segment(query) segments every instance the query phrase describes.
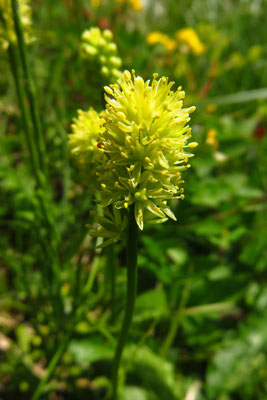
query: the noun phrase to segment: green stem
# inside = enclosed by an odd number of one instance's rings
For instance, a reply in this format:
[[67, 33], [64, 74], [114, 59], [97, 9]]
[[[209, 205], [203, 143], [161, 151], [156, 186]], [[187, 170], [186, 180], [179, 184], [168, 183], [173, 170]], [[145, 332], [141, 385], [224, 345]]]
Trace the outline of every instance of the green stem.
[[61, 343], [58, 349], [51, 360], [48, 366], [46, 373], [42, 379], [39, 383], [32, 397], [32, 400], [38, 400], [42, 394], [43, 390], [44, 387], [49, 380], [59, 362], [66, 350], [72, 335], [72, 330], [67, 333], [65, 337]]
[[[60, 269], [58, 256], [57, 245], [59, 238], [51, 217], [50, 209], [51, 205], [50, 190], [48, 179], [48, 174], [46, 160], [46, 153], [45, 146], [41, 130], [40, 118], [39, 117], [35, 89], [29, 65], [25, 42], [23, 29], [20, 18], [18, 0], [11, 0], [12, 9], [13, 13], [14, 25], [16, 33], [22, 68], [24, 75], [25, 86], [29, 102], [30, 114], [31, 115], [33, 131], [28, 131], [34, 134], [29, 134], [30, 148], [31, 157], [34, 157], [34, 172], [38, 188], [40, 188], [37, 194], [40, 204], [41, 210], [47, 230], [48, 240], [43, 240], [43, 245], [46, 249], [46, 252], [48, 256], [50, 268], [53, 272], [56, 279], [57, 284], [59, 283]], [[30, 126], [29, 121], [29, 114], [27, 109], [26, 114], [26, 134]], [[23, 101], [24, 114], [26, 109], [24, 95]], [[18, 71], [18, 61], [12, 59], [16, 64]], [[58, 288], [56, 287], [54, 292], [58, 293]], [[12, 55], [15, 55], [14, 50]], [[23, 88], [21, 94], [23, 95]]]
[[114, 316], [115, 306], [115, 297], [116, 289], [115, 291], [116, 279], [116, 264], [115, 249], [115, 245], [113, 244], [109, 246], [108, 253], [108, 264], [110, 279], [110, 295], [111, 313], [112, 317]]
[[[188, 297], [190, 289], [190, 279], [189, 279], [184, 286], [180, 302], [172, 320], [170, 328], [168, 333], [165, 339], [160, 352], [161, 356], [165, 356], [169, 350], [173, 343], [177, 334], [182, 314], [187, 302]], [[189, 269], [189, 275], [193, 274], [192, 273], [192, 266], [190, 266]]]
[[8, 50], [9, 59], [10, 65], [14, 80], [17, 94], [22, 114], [22, 120], [23, 122], [27, 145], [30, 156], [31, 164], [34, 175], [36, 180], [37, 186], [41, 186], [40, 178], [38, 173], [39, 167], [39, 163], [34, 140], [31, 129], [30, 117], [28, 109], [26, 105], [26, 98], [23, 86], [20, 79], [17, 55], [15, 47], [10, 43]]
[[38, 148], [41, 169], [48, 180], [48, 174], [46, 160], [46, 154], [45, 145], [43, 137], [41, 130], [41, 125], [38, 110], [35, 89], [29, 66], [28, 58], [26, 48], [23, 30], [20, 18], [19, 11], [19, 5], [17, 0], [11, 0], [12, 8], [13, 12], [14, 24], [21, 58], [25, 81], [26, 89], [29, 100], [30, 110], [31, 115], [34, 129], [34, 133], [36, 136], [36, 141]]
[[130, 210], [128, 231], [127, 250], [127, 293], [125, 310], [124, 317], [120, 333], [114, 358], [113, 363], [113, 370], [112, 379], [113, 391], [112, 400], [117, 400], [118, 396], [118, 375], [120, 363], [124, 347], [125, 346], [129, 330], [132, 320], [134, 309], [137, 285], [137, 254], [138, 232], [138, 227], [135, 220], [134, 211], [134, 205], [131, 205]]
[[[9, 59], [10, 65], [14, 80], [17, 94], [22, 115], [22, 120], [23, 122], [27, 145], [30, 156], [32, 170], [36, 181], [37, 188], [45, 191], [45, 182], [42, 174], [40, 171], [40, 167], [38, 157], [38, 152], [32, 130], [30, 119], [30, 115], [28, 109], [26, 105], [26, 98], [24, 88], [21, 81], [19, 71], [19, 63], [17, 54], [16, 49], [12, 43], [10, 43], [8, 50]], [[51, 232], [52, 222], [49, 218], [47, 211], [47, 205], [45, 204], [45, 200], [43, 196], [39, 195], [38, 197], [40, 204], [42, 215], [43, 215], [47, 230]], [[52, 261], [50, 263], [51, 267], [58, 273], [58, 269], [55, 265], [55, 261], [56, 257], [52, 257]], [[50, 241], [50, 246], [46, 246], [46, 252], [51, 256], [49, 248], [51, 249], [52, 245]], [[56, 252], [54, 247], [53, 252], [54, 256]], [[55, 238], [55, 232], [54, 235]]]

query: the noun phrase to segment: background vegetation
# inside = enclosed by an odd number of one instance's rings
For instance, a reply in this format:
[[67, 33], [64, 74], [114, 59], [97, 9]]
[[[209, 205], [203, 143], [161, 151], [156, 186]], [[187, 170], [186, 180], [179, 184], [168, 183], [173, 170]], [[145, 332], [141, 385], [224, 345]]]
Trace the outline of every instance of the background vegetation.
[[[267, 141], [267, 110], [266, 25], [267, 11], [266, 2], [259, 0], [218, 1], [200, 0], [179, 1], [175, 0], [119, 1], [33, 1], [33, 28], [36, 41], [27, 48], [38, 99], [38, 106], [47, 152], [46, 159], [52, 196], [36, 186], [25, 143], [24, 130], [7, 52], [1, 50], [0, 69], [0, 191], [1, 195], [0, 216], [0, 399], [31, 399], [41, 382], [43, 399], [104, 399], [110, 385], [111, 362], [121, 322], [125, 293], [125, 250], [118, 245], [115, 250], [117, 269], [115, 298], [111, 288], [111, 266], [108, 261], [108, 251], [97, 251], [85, 225], [91, 221], [90, 211], [96, 207], [70, 157], [67, 140], [71, 122], [78, 108], [85, 110], [92, 106], [99, 111], [103, 108], [103, 87], [106, 83], [99, 73], [99, 66], [81, 57], [79, 50], [81, 33], [91, 26], [112, 29], [124, 69], [134, 69], [146, 79], [154, 72], [167, 75], [186, 90], [186, 105], [197, 105], [191, 121], [193, 139], [199, 143], [191, 170], [185, 173], [185, 201], [172, 204], [179, 222], [171, 222], [145, 229], [140, 242], [138, 295], [134, 320], [124, 357], [120, 383], [123, 400], [265, 400], [267, 396], [267, 291], [266, 287], [267, 233], [266, 224], [267, 168], [266, 163]], [[191, 27], [199, 39], [200, 51], [179, 39], [177, 31]], [[157, 32], [157, 40], [153, 42], [153, 32]]]

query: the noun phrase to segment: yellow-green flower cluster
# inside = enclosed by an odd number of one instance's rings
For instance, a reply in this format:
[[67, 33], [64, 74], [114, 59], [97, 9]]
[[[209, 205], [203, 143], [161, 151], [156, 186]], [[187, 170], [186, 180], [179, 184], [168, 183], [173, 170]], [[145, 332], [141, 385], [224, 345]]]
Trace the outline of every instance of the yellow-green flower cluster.
[[175, 91], [170, 90], [174, 84], [165, 77], [158, 79], [158, 74], [154, 74], [152, 82], [143, 80], [140, 76], [136, 77], [134, 72], [125, 71], [115, 85], [105, 86], [107, 107], [103, 117], [105, 121], [105, 129], [99, 136], [100, 149], [105, 156], [105, 161], [97, 171], [98, 181], [101, 187], [102, 204], [104, 208], [112, 204], [118, 209], [127, 208], [134, 203], [136, 221], [140, 229], [143, 229], [144, 223], [158, 223], [166, 221], [168, 217], [177, 220], [168, 205], [168, 201], [172, 199], [184, 199], [182, 172], [191, 166], [187, 162], [192, 155], [184, 150], [188, 147], [193, 148], [198, 144], [194, 143], [186, 144], [191, 135], [191, 129], [187, 124], [190, 119], [189, 115], [196, 107], [182, 108], [183, 104], [184, 93], [180, 87]]
[[96, 167], [101, 163], [102, 155], [97, 149], [97, 138], [104, 130], [103, 126], [104, 121], [96, 111], [91, 108], [87, 111], [78, 110], [78, 117], [73, 119], [73, 123], [71, 126], [72, 132], [69, 136], [69, 144], [72, 155], [84, 178], [91, 187], [95, 186], [96, 180]]
[[84, 31], [82, 35], [81, 53], [83, 57], [88, 59], [93, 60], [100, 64], [101, 68], [101, 74], [111, 82], [114, 82], [120, 77], [121, 73], [120, 69], [122, 62], [120, 57], [118, 57], [117, 46], [113, 41], [113, 35], [111, 31], [107, 29], [102, 32], [98, 27], [94, 27], [89, 30]]
[[[0, 0], [0, 42], [3, 48], [7, 49], [10, 43], [16, 43], [16, 34], [15, 34], [13, 17], [11, 4], [11, 0]], [[32, 33], [32, 11], [30, 5], [29, 6], [30, 0], [18, 0], [19, 10], [20, 17], [24, 32], [26, 43], [29, 44], [35, 40]]]

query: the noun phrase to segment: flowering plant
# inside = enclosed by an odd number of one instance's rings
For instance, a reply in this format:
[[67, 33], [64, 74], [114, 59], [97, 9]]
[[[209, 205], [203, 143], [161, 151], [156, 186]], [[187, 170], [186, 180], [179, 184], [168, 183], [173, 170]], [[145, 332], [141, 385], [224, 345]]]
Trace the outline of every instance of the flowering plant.
[[158, 75], [154, 74], [152, 83], [145, 81], [133, 72], [125, 71], [116, 84], [105, 87], [106, 94], [107, 108], [103, 116], [105, 128], [99, 136], [101, 150], [105, 156], [105, 162], [97, 169], [98, 181], [101, 187], [102, 204], [104, 208], [112, 204], [117, 208], [127, 208], [134, 203], [135, 219], [141, 231], [145, 222], [154, 224], [166, 221], [168, 217], [177, 220], [168, 205], [168, 201], [172, 199], [184, 199], [182, 184], [183, 180], [181, 172], [190, 167], [187, 160], [194, 155], [184, 151], [188, 147], [195, 147], [197, 143], [186, 144], [191, 135], [191, 129], [187, 124], [190, 119], [189, 115], [196, 107], [182, 108], [184, 93], [180, 87], [175, 91], [170, 90], [174, 84], [164, 77], [157, 80]]
[[173, 199], [184, 199], [182, 171], [190, 167], [187, 160], [194, 155], [184, 149], [196, 147], [196, 142], [187, 143], [191, 136], [191, 129], [187, 124], [190, 119], [189, 114], [194, 111], [195, 107], [183, 108], [183, 99], [185, 94], [180, 87], [175, 91], [171, 90], [174, 84], [165, 77], [158, 78], [158, 74], [154, 74], [152, 82], [135, 75], [135, 71], [130, 72], [125, 70], [116, 83], [105, 87], [106, 110], [99, 115], [93, 109], [85, 113], [79, 110], [79, 116], [72, 126], [74, 134], [70, 135], [70, 143], [72, 152], [83, 166], [87, 166], [89, 173], [96, 170], [96, 181], [97, 193], [101, 198], [100, 202], [104, 210], [104, 215], [94, 214], [96, 225], [89, 225], [92, 237], [101, 237], [105, 239], [101, 247], [126, 239], [127, 257], [127, 296], [124, 317], [113, 362], [113, 371], [112, 378], [113, 390], [112, 399], [117, 400], [118, 390], [118, 372], [123, 351], [133, 315], [137, 283], [137, 263], [138, 229], [143, 230], [144, 223], [161, 223], [169, 218], [176, 219], [167, 202]]

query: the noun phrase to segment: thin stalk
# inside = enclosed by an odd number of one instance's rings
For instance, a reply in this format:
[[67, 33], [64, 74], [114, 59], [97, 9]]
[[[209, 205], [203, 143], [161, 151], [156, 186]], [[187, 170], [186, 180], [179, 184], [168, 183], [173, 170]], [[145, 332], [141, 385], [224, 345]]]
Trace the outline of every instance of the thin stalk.
[[[42, 174], [40, 171], [40, 167], [38, 157], [38, 152], [33, 134], [30, 120], [30, 116], [26, 102], [26, 97], [23, 85], [20, 78], [19, 67], [19, 63], [17, 54], [16, 49], [11, 42], [8, 49], [9, 60], [11, 69], [15, 84], [20, 107], [21, 109], [22, 117], [28, 150], [29, 152], [32, 170], [35, 178], [36, 184], [39, 189], [45, 190], [45, 182]], [[45, 203], [43, 196], [38, 196], [39, 201], [41, 209], [47, 229], [51, 231], [52, 224], [47, 213], [47, 207]], [[56, 268], [55, 263], [55, 257], [50, 264], [54, 270], [58, 273], [59, 268]], [[52, 246], [50, 242], [50, 246], [46, 247], [46, 252], [49, 254]], [[53, 249], [53, 254], [57, 253], [55, 249]]]
[[[19, 65], [16, 48], [11, 41], [8, 47], [8, 52], [9, 62], [15, 85], [19, 103], [21, 109], [22, 117], [28, 150], [30, 155], [32, 169], [39, 187], [39, 177], [37, 171], [39, 170], [39, 166], [38, 153], [37, 155], [34, 139], [32, 135], [30, 116], [28, 109], [26, 105], [27, 101], [23, 85], [21, 81], [19, 70]], [[6, 22], [1, 11], [0, 13], [0, 20], [6, 30]]]
[[137, 286], [137, 254], [138, 232], [138, 227], [135, 220], [134, 211], [134, 205], [131, 205], [130, 210], [128, 231], [127, 248], [127, 290], [126, 303], [123, 322], [120, 333], [114, 358], [113, 362], [112, 387], [113, 392], [112, 395], [112, 400], [117, 400], [118, 396], [118, 375], [120, 364], [121, 359], [123, 351], [131, 324], [133, 315], [135, 302]]
[[58, 349], [52, 358], [48, 366], [46, 373], [39, 383], [32, 397], [32, 400], [38, 400], [42, 394], [44, 386], [45, 386], [51, 377], [55, 369], [66, 350], [67, 348], [72, 335], [73, 330], [70, 330], [66, 335], [62, 342], [61, 343]]
[[36, 141], [38, 149], [40, 164], [42, 171], [48, 180], [48, 174], [46, 160], [46, 152], [45, 145], [41, 129], [41, 125], [38, 110], [35, 89], [29, 66], [28, 57], [25, 42], [24, 35], [19, 13], [19, 5], [17, 0], [11, 0], [11, 2], [13, 13], [14, 25], [16, 33], [20, 55], [24, 74], [26, 89], [29, 100], [30, 110], [31, 115], [34, 129], [34, 133], [36, 137]]
[[29, 151], [32, 169], [36, 180], [37, 186], [41, 186], [40, 178], [38, 172], [39, 168], [40, 168], [34, 140], [31, 129], [30, 117], [28, 109], [26, 105], [26, 97], [25, 93], [20, 77], [19, 73], [18, 60], [16, 50], [11, 42], [8, 48], [9, 61], [11, 69], [15, 84], [17, 94], [19, 103], [21, 109], [22, 117], [28, 150]]
[[[46, 227], [49, 240], [43, 240], [43, 245], [49, 259], [49, 264], [50, 268], [53, 272], [56, 282], [56, 286], [59, 284], [60, 268], [57, 247], [58, 240], [59, 238], [52, 220], [50, 210], [51, 194], [48, 179], [48, 173], [47, 169], [45, 144], [43, 138], [37, 104], [35, 89], [29, 65], [25, 42], [23, 29], [20, 18], [19, 11], [19, 5], [17, 0], [11, 0], [14, 24], [23, 72], [26, 92], [28, 97], [30, 113], [32, 121], [32, 125], [33, 129], [29, 135], [31, 156], [34, 157], [34, 172], [38, 188], [40, 189], [37, 194], [39, 201], [41, 210]], [[27, 109], [26, 114], [26, 121], [27, 125], [26, 130], [26, 135], [29, 127], [29, 114]], [[23, 99], [24, 101], [22, 106], [26, 111], [25, 100], [25, 95]], [[17, 69], [18, 71], [18, 60], [14, 59]], [[58, 287], [56, 287], [54, 291], [59, 294]], [[39, 160], [37, 165], [36, 157]], [[57, 293], [57, 298], [61, 297]], [[35, 152], [33, 152], [33, 148], [35, 148]], [[15, 55], [14, 50], [12, 55]]]
[[[173, 343], [177, 334], [181, 318], [188, 299], [190, 288], [190, 279], [188, 279], [183, 289], [180, 302], [172, 320], [170, 328], [161, 348], [160, 353], [163, 357], [166, 355]], [[192, 266], [190, 266], [189, 269], [189, 275], [191, 275], [192, 271]]]
[[111, 311], [112, 317], [114, 316], [115, 306], [115, 299], [116, 289], [115, 291], [116, 285], [116, 263], [115, 250], [115, 246], [113, 243], [110, 247], [109, 245], [108, 258], [108, 266], [110, 273], [110, 297]]

